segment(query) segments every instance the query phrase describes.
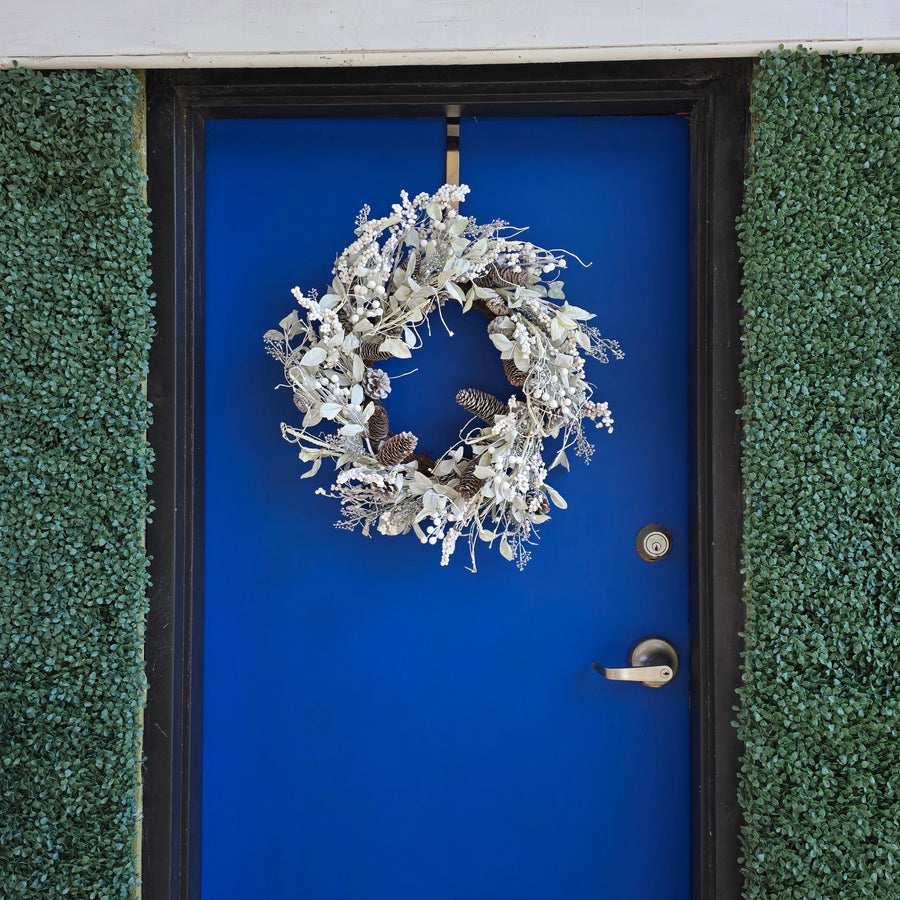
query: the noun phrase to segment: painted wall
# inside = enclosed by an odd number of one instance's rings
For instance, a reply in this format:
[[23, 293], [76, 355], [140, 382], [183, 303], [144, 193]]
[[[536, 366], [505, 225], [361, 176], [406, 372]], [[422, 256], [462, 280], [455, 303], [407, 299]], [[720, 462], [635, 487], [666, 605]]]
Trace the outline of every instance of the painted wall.
[[98, 65], [128, 65], [139, 67], [385, 65], [389, 64], [499, 62], [755, 55], [760, 50], [801, 43], [820, 51], [864, 49], [871, 52], [900, 52], [900, 3], [894, 0], [678, 0], [477, 0], [185, 0], [21, 0], [5, 0], [0, 7], [0, 65], [20, 64], [47, 67], [92, 67]]

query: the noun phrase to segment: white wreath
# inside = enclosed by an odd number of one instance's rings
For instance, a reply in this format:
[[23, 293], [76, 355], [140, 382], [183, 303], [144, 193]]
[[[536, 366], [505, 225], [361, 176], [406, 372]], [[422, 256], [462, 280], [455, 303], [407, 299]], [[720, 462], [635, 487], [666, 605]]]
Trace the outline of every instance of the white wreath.
[[[548, 519], [550, 503], [565, 509], [565, 500], [548, 484], [543, 452], [545, 439], [562, 437], [562, 445], [550, 467], [568, 464], [566, 449], [571, 448], [588, 463], [594, 450], [582, 431], [584, 418], [613, 431], [609, 405], [592, 400], [592, 387], [584, 378], [584, 354], [603, 362], [624, 356], [617, 342], [602, 337], [596, 328], [582, 324], [595, 316], [566, 302], [558, 273], [567, 266], [565, 256], [518, 239], [522, 231], [499, 220], [480, 225], [456, 212], [469, 187], [445, 185], [435, 195], [421, 194], [410, 200], [405, 191], [389, 216], [370, 221], [368, 205], [357, 216], [356, 240], [337, 257], [332, 285], [322, 297], [292, 289], [300, 307], [264, 335], [268, 352], [281, 362], [296, 405], [304, 415], [301, 426], [281, 425], [283, 437], [300, 446], [299, 458], [314, 465], [302, 477], [314, 476], [325, 457], [333, 459], [338, 473], [330, 491], [316, 491], [339, 500], [343, 517], [336, 527], [393, 535], [414, 531], [422, 543], [442, 544], [441, 564], [446, 566], [459, 538], [468, 538], [474, 572], [476, 541], [499, 542], [500, 554], [524, 568], [536, 539], [535, 527]], [[488, 331], [515, 392], [504, 402], [476, 389], [461, 389], [456, 400], [485, 425], [462, 431], [459, 441], [436, 459], [415, 453], [418, 438], [410, 432], [391, 433], [384, 401], [391, 389], [389, 375], [374, 364], [388, 357], [407, 358], [422, 345], [422, 329], [429, 330], [429, 317], [450, 301], [467, 311], [477, 308], [488, 317]], [[324, 419], [335, 423], [331, 432], [312, 432]]]

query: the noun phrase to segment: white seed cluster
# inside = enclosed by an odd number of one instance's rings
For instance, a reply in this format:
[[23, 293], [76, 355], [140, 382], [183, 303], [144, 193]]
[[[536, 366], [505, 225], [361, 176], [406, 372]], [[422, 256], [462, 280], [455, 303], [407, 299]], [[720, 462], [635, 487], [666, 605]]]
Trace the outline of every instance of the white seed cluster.
[[520, 321], [513, 330], [512, 339], [518, 346], [524, 359], [529, 359], [532, 351], [532, 339], [526, 326]]
[[385, 476], [384, 472], [370, 467], [354, 466], [353, 468], [347, 469], [340, 472], [336, 477], [337, 484], [332, 486], [332, 490], [338, 490], [337, 485], [341, 485], [355, 481], [367, 485], [374, 485], [381, 488], [385, 488], [389, 483]]
[[609, 433], [612, 433], [614, 420], [611, 415], [607, 402], [598, 403], [590, 401], [583, 406], [583, 413], [585, 417], [596, 421], [596, 428], [605, 427]]

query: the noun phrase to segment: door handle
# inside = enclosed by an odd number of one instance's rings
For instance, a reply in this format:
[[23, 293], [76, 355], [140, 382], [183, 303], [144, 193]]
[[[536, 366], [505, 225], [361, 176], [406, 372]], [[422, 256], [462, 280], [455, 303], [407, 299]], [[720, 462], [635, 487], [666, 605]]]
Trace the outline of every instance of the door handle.
[[646, 638], [635, 645], [629, 654], [629, 667], [605, 667], [593, 660], [592, 667], [599, 675], [611, 680], [638, 682], [649, 687], [660, 687], [671, 681], [677, 672], [679, 663], [677, 651], [669, 642], [659, 638]]

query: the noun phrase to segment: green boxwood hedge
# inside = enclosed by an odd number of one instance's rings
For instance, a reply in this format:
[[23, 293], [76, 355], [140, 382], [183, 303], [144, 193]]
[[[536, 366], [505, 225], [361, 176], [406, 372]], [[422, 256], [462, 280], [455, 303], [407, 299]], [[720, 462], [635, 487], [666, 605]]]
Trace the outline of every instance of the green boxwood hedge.
[[803, 52], [766, 54], [760, 61], [752, 98], [753, 133], [744, 212], [739, 224], [744, 262], [744, 421], [746, 656], [738, 726], [746, 747], [741, 774], [745, 897], [754, 900], [836, 900], [840, 898], [900, 898], [900, 406], [900, 83], [894, 63], [866, 55], [820, 57]]
[[135, 845], [144, 679], [142, 653], [147, 565], [143, 537], [150, 455], [144, 436], [149, 411], [143, 389], [151, 331], [148, 215], [130, 127], [140, 96], [140, 82], [127, 71], [37, 73], [15, 68], [0, 75], [0, 521], [0, 898], [129, 898], [138, 882]]

